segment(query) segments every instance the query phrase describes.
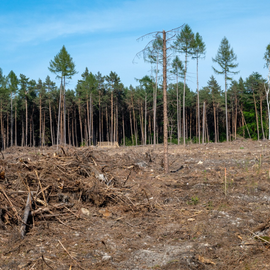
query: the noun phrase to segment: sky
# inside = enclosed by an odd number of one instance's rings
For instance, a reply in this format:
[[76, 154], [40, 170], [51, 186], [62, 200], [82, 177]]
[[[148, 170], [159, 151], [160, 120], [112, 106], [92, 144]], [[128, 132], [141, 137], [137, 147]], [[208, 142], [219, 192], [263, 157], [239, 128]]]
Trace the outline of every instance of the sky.
[[[0, 66], [5, 76], [12, 70], [18, 75], [23, 74], [32, 79], [45, 79], [48, 74], [59, 86], [60, 83], [56, 76], [48, 70], [49, 63], [64, 45], [75, 63], [77, 73], [69, 82], [68, 88], [75, 89], [77, 83], [86, 67], [94, 74], [100, 71], [102, 75], [108, 75], [112, 71], [117, 73], [125, 86], [138, 85], [136, 80], [151, 74], [151, 66], [138, 57], [134, 63], [135, 56], [150, 42], [152, 37], [136, 40], [147, 33], [163, 30], [167, 31], [185, 24], [189, 25], [194, 33], [198, 32], [202, 37], [206, 45], [206, 53], [205, 58], [199, 61], [199, 82], [200, 88], [205, 86], [213, 74], [224, 90], [224, 79], [223, 75], [214, 74], [212, 67], [219, 68], [212, 60], [216, 55], [222, 39], [226, 36], [237, 57], [239, 75], [233, 75], [233, 79], [238, 80], [240, 76], [245, 79], [254, 72], [258, 72], [266, 78], [268, 73], [263, 56], [270, 41], [269, 20], [270, 0], [171, 0], [75, 0], [23, 0], [0, 0]], [[196, 90], [197, 85], [195, 61], [190, 59], [188, 66], [188, 85], [192, 91]], [[184, 55], [179, 55], [180, 59], [184, 60]]]

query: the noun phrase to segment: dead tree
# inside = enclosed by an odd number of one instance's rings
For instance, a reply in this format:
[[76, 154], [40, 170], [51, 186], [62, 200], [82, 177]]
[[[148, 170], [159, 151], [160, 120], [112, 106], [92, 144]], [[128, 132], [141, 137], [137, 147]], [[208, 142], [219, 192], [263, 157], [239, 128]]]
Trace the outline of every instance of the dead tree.
[[[153, 44], [156, 40], [161, 38], [161, 34], [162, 36], [162, 50], [163, 58], [162, 56], [163, 62], [163, 132], [164, 154], [164, 169], [165, 173], [169, 173], [168, 151], [168, 126], [167, 105], [167, 80], [168, 58], [167, 51], [173, 47], [168, 47], [168, 41], [173, 39], [176, 35], [176, 31], [177, 33], [182, 27], [183, 26], [167, 31], [163, 30], [164, 31], [158, 31], [147, 34], [139, 38], [140, 39], [150, 36], [153, 38], [145, 47], [143, 50], [136, 54], [136, 58], [137, 56], [139, 59], [142, 54], [144, 58], [148, 56], [146, 55]], [[169, 38], [166, 36], [172, 34]]]

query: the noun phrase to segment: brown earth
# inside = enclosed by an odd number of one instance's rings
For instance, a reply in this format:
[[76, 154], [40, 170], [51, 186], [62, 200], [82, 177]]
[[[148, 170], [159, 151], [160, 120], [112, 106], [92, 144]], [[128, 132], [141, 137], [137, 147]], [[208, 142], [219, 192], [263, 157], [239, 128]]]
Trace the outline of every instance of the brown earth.
[[[66, 147], [58, 151], [54, 148], [29, 148], [11, 147], [0, 154], [0, 269], [168, 269], [270, 269], [270, 208], [270, 143], [265, 141], [238, 140], [230, 143], [180, 146], [173, 145], [169, 146], [170, 173], [165, 175], [162, 168], [163, 146], [123, 147], [115, 149], [92, 148], [88, 147], [78, 148]], [[22, 238], [23, 218], [26, 203], [30, 190], [33, 194], [31, 202], [31, 213], [26, 224], [26, 234]]]

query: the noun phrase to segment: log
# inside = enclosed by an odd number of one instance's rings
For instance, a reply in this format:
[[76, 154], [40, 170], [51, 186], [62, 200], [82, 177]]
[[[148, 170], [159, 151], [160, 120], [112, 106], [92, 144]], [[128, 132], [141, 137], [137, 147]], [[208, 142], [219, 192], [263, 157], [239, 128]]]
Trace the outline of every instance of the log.
[[22, 219], [21, 234], [21, 235], [23, 239], [26, 233], [27, 222], [30, 214], [31, 212], [31, 207], [32, 199], [31, 201], [32, 195], [33, 192], [29, 193], [31, 192], [29, 192], [25, 208], [24, 212], [23, 221]]

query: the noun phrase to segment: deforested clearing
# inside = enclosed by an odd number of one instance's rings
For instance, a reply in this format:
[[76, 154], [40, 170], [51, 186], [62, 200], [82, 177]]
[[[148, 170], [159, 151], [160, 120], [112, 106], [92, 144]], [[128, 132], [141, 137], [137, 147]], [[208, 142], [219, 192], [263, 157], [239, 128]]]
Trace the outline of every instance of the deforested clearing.
[[[164, 175], [163, 162], [163, 145], [112, 148], [86, 147], [77, 148], [73, 147], [46, 147], [42, 148], [12, 147], [5, 150], [1, 155], [0, 210], [0, 243], [1, 269], [264, 269], [270, 266], [269, 254], [270, 226], [269, 212], [270, 194], [270, 143], [266, 141], [237, 140], [230, 143], [190, 144], [186, 146], [169, 145], [169, 173]], [[23, 222], [27, 201], [30, 208], [27, 223]]]

